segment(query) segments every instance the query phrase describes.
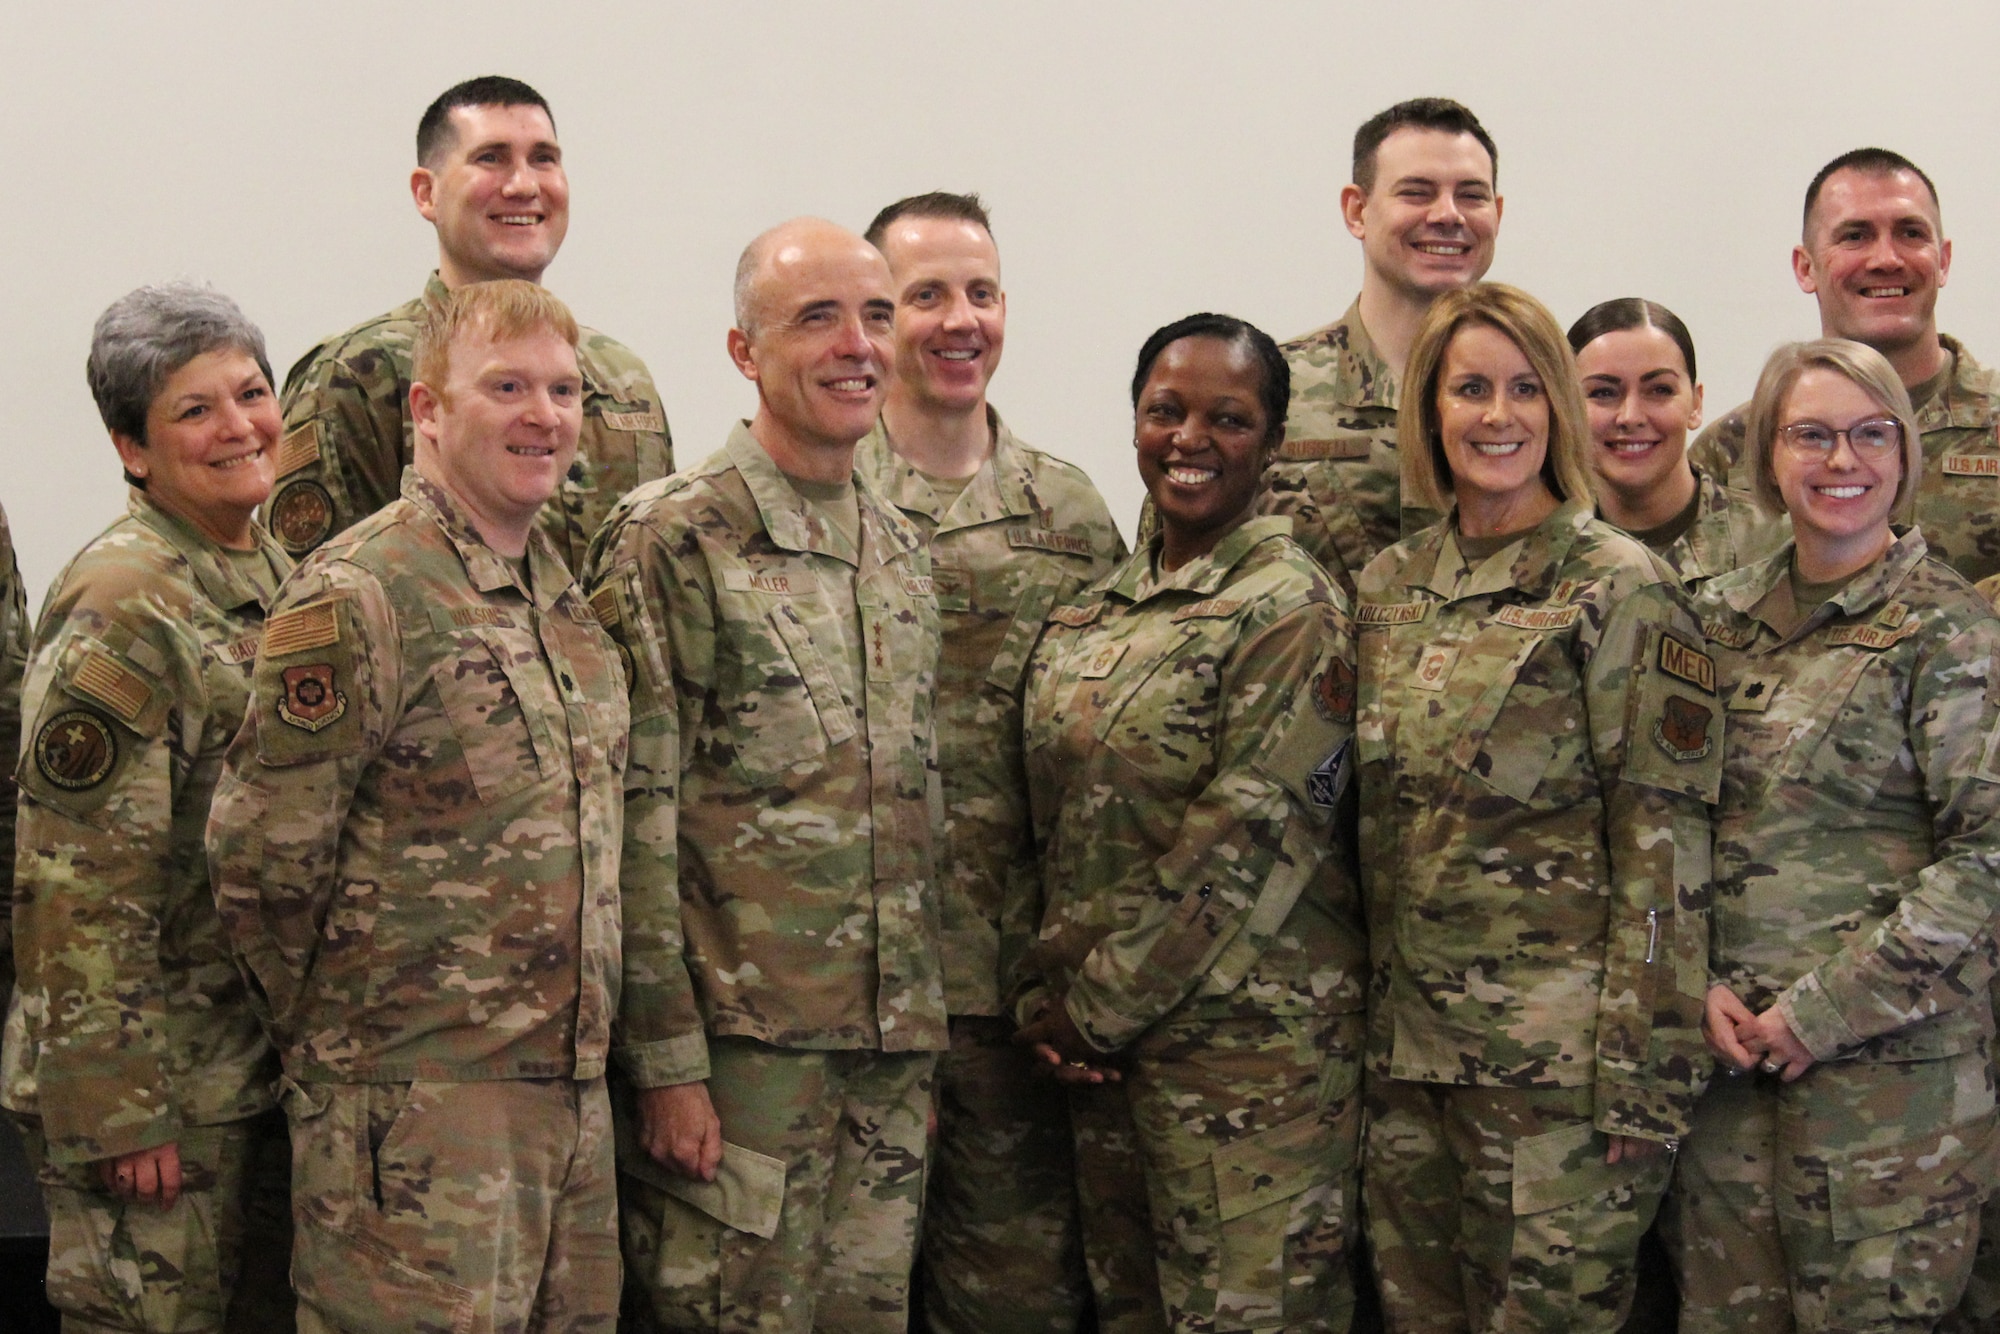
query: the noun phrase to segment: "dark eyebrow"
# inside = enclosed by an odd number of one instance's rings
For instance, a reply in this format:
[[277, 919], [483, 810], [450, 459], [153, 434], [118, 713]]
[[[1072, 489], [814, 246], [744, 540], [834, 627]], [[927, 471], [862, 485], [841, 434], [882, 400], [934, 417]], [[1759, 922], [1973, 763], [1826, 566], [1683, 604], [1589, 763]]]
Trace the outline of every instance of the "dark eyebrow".
[[894, 302], [884, 298], [873, 298], [864, 303], [865, 312], [889, 314], [894, 315]]
[[794, 321], [803, 319], [810, 315], [823, 311], [836, 308], [838, 303], [831, 299], [822, 299], [815, 301], [809, 302], [796, 310], [793, 317]]

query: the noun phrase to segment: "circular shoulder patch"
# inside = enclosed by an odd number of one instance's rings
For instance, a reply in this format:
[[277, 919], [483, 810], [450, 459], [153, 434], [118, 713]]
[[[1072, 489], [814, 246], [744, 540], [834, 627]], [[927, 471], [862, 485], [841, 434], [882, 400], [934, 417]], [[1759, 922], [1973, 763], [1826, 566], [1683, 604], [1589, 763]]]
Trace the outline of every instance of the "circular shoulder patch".
[[96, 713], [82, 708], [62, 711], [46, 723], [35, 738], [33, 753], [38, 772], [50, 783], [65, 790], [78, 791], [95, 787], [108, 777], [117, 763], [118, 744], [111, 726]]
[[330, 493], [319, 483], [309, 479], [301, 479], [283, 487], [270, 506], [271, 530], [285, 548], [294, 554], [304, 554], [320, 544], [329, 534], [332, 527], [334, 511]]

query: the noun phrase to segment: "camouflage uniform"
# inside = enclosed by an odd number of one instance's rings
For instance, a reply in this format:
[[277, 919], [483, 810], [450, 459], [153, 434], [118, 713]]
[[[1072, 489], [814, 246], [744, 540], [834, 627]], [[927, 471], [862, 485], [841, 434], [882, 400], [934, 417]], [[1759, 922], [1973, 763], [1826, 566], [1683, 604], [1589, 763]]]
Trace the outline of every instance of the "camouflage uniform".
[[621, 1070], [641, 1089], [706, 1080], [726, 1138], [722, 1191], [694, 1190], [634, 1147], [621, 1184], [628, 1264], [661, 1319], [676, 1328], [902, 1330], [908, 1322], [908, 1276], [923, 1185], [930, 1071], [947, 1035], [932, 848], [940, 807], [931, 756], [938, 625], [923, 537], [864, 484], [857, 485], [861, 549], [807, 504], [742, 423], [709, 461], [629, 495], [600, 533], [590, 558], [592, 602], [628, 661], [633, 721], [624, 864], [626, 973], [618, 1052]]
[[[278, 454], [277, 481], [263, 516], [281, 543], [297, 558], [395, 499], [402, 470], [413, 460], [414, 440], [408, 405], [414, 339], [423, 307], [448, 293], [435, 271], [421, 297], [317, 344], [288, 371], [282, 400], [286, 433]], [[643, 362], [615, 339], [585, 327], [575, 350], [585, 386], [580, 444], [568, 475], [541, 515], [541, 524], [567, 568], [580, 571], [588, 543], [618, 499], [642, 482], [666, 476], [673, 470], [671, 439], [658, 392]]]
[[[1917, 488], [1914, 521], [1931, 546], [1932, 555], [1975, 582], [2000, 572], [2000, 439], [1996, 439], [1996, 424], [2000, 422], [2000, 373], [1983, 368], [1954, 338], [1942, 334], [1939, 339], [1952, 359], [1952, 369], [1942, 390], [1917, 410], [1916, 419], [1923, 438], [1924, 470]], [[1745, 404], [1707, 427], [1689, 449], [1696, 466], [1729, 479], [1730, 489], [1749, 505], [1750, 478], [1742, 464], [1747, 408]]]
[[[30, 629], [25, 594], [6, 517], [0, 511], [0, 757], [17, 758], [19, 754], [21, 684], [27, 661]], [[16, 785], [12, 769], [0, 764], [0, 865], [10, 886], [14, 868]], [[11, 912], [0, 911], [0, 997], [11, 997], [14, 977]], [[11, 903], [11, 889], [3, 901]]]
[[1790, 518], [1783, 516], [1773, 519], [1760, 510], [1746, 493], [1731, 491], [1722, 480], [1697, 466], [1693, 468], [1697, 486], [1697, 516], [1693, 525], [1658, 556], [1692, 589], [1709, 578], [1763, 558], [1790, 536]]
[[1604, 1165], [1609, 1133], [1667, 1142], [1684, 1132], [1706, 1058], [1698, 1028], [1706, 979], [1707, 802], [1719, 783], [1721, 718], [1700, 633], [1665, 565], [1573, 500], [1505, 549], [1469, 567], [1452, 524], [1442, 524], [1383, 553], [1363, 573], [1356, 612], [1361, 704], [1357, 725], [1361, 853], [1371, 952], [1366, 1210], [1386, 1309], [1396, 1329], [1615, 1329], [1630, 1299], [1634, 1252], [1666, 1185], [1667, 1155]]
[[1352, 740], [1355, 678], [1345, 598], [1291, 539], [1282, 516], [1253, 517], [1175, 572], [1157, 572], [1158, 543], [1138, 552], [1082, 601], [1054, 611], [1030, 667], [1024, 726], [1035, 830], [1042, 857], [1040, 934], [1026, 961], [1018, 1018], [1061, 1002], [1092, 1047], [1121, 1056], [1126, 1080], [1071, 1091], [1086, 1253], [1105, 1331], [1345, 1330], [1354, 1301], [1346, 1258], [1355, 1223], [1358, 1061], [1365, 955], [1349, 840], [1333, 836]]
[[434, 1330], [611, 1329], [619, 1286], [610, 1114], [602, 1079], [620, 976], [618, 861], [627, 711], [616, 654], [544, 535], [530, 537], [525, 589], [512, 565], [483, 544], [444, 489], [408, 471], [400, 499], [323, 547], [286, 582], [257, 652], [248, 714], [228, 757], [209, 823], [209, 853], [223, 925], [282, 1058], [294, 1144], [295, 1277], [304, 1330]]
[[[1360, 317], [1358, 297], [1338, 321], [1282, 344], [1292, 378], [1285, 441], [1267, 470], [1257, 502], [1258, 513], [1291, 515], [1294, 539], [1315, 558], [1352, 601], [1357, 575], [1380, 550], [1437, 522], [1436, 512], [1402, 503], [1397, 433], [1398, 387], [1394, 373], [1377, 353]], [[1149, 499], [1142, 514], [1138, 541], [1144, 546], [1158, 529]]]
[[[1035, 1075], [1001, 1010], [1003, 909], [1009, 884], [1031, 881], [1036, 872], [1020, 743], [1022, 678], [1044, 618], [1124, 557], [1124, 545], [1097, 491], [1080, 470], [1020, 443], [989, 408], [995, 444], [992, 456], [947, 509], [920, 471], [894, 454], [881, 424], [857, 446], [856, 471], [928, 538], [944, 644], [938, 675], [937, 734], [947, 818], [940, 870], [944, 981], [952, 1044], [937, 1069], [938, 1135], [933, 1145], [922, 1234], [924, 1316], [935, 1334], [1072, 1331], [1090, 1298], [1081, 1259], [1066, 1109], [1060, 1087]], [[1018, 946], [1032, 925], [1009, 932]]]
[[1697, 603], [1714, 650], [1728, 726], [1725, 778], [1715, 824], [1711, 970], [1756, 1013], [1775, 1006], [1819, 1064], [1792, 1085], [1760, 1073], [1718, 1081], [1699, 1109], [1678, 1182], [1686, 1295], [1682, 1327], [1692, 1330], [1930, 1330], [1957, 1302], [1971, 1264], [1979, 1202], [1991, 1189], [1995, 1097], [1990, 1083], [1992, 932], [2000, 902], [2000, 623], [1955, 573], [1928, 560], [1923, 536], [1906, 530], [1888, 553], [1788, 635], [1760, 615], [1765, 598], [1790, 578], [1791, 549], [1705, 586]]
[[[22, 796], [14, 910], [20, 975], [8, 1020], [0, 1100], [23, 1119], [52, 1220], [48, 1294], [73, 1329], [216, 1330], [289, 1328], [291, 1299], [282, 1282], [287, 1241], [282, 1121], [270, 1116], [277, 1060], [251, 1009], [216, 916], [202, 841], [211, 793], [247, 702], [249, 661], [289, 558], [259, 529], [253, 552], [227, 552], [132, 489], [127, 512], [58, 576], [39, 625], [24, 697], [31, 728], [19, 775]], [[97, 1178], [97, 1161], [174, 1142], [186, 1185], [172, 1209], [118, 1200]]]

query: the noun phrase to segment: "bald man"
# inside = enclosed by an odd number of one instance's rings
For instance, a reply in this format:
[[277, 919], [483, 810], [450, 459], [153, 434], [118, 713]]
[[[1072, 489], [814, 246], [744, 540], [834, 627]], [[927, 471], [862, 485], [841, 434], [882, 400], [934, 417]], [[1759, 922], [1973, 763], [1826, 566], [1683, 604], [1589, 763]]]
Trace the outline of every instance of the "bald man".
[[730, 359], [757, 388], [757, 412], [703, 465], [636, 490], [613, 513], [588, 560], [592, 607], [626, 653], [633, 715], [623, 873], [626, 952], [619, 1065], [632, 1087], [621, 1135], [623, 1231], [628, 1270], [653, 1319], [672, 1329], [895, 1331], [907, 1328], [908, 1280], [921, 1200], [932, 1067], [947, 1038], [932, 841], [942, 816], [931, 715], [940, 640], [925, 538], [854, 473], [854, 446], [874, 425], [886, 389], [894, 312], [888, 267], [874, 246], [830, 222], [799, 218], [757, 238], [739, 262]]

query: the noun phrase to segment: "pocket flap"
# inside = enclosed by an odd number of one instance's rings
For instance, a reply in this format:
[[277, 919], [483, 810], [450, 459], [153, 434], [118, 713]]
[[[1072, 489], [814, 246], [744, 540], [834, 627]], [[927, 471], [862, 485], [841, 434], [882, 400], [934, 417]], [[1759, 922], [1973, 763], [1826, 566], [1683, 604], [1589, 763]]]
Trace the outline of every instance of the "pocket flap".
[[1829, 1218], [1836, 1241], [1851, 1242], [1935, 1221], [1977, 1206], [1989, 1191], [1996, 1167], [1995, 1117], [1991, 1115], [1897, 1145], [1851, 1152], [1828, 1162]]
[[1609, 1193], [1631, 1182], [1644, 1165], [1660, 1160], [1643, 1158], [1609, 1165], [1604, 1160], [1609, 1147], [1608, 1138], [1587, 1122], [1519, 1140], [1513, 1148], [1512, 1207], [1516, 1216], [1539, 1213]]
[[781, 1219], [786, 1175], [786, 1162], [725, 1140], [715, 1180], [709, 1183], [688, 1178], [659, 1164], [637, 1144], [620, 1156], [623, 1171], [685, 1203], [732, 1229], [768, 1240], [774, 1238]]
[[1210, 1158], [1215, 1173], [1220, 1222], [1227, 1222], [1293, 1196], [1332, 1178], [1336, 1158], [1321, 1111], [1316, 1111], [1214, 1150]]

